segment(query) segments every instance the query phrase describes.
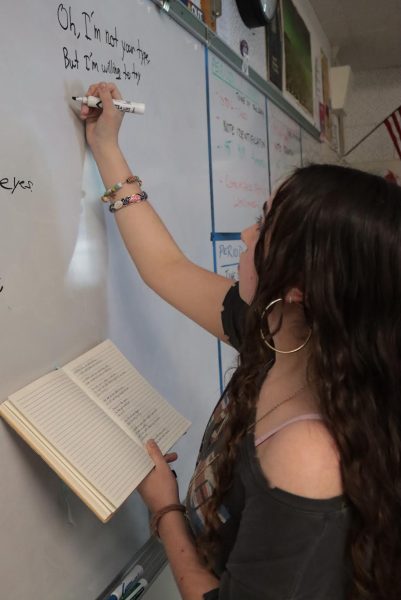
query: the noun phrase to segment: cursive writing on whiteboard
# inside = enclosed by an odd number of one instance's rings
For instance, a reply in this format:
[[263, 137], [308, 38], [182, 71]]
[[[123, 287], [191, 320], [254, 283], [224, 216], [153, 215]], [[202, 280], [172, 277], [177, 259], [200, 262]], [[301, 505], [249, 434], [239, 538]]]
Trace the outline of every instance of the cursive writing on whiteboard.
[[[80, 50], [63, 45], [62, 50], [64, 69], [69, 70], [77, 70], [82, 69], [86, 71], [106, 74], [113, 77], [117, 80], [134, 80], [138, 86], [142, 76], [142, 69], [150, 64], [150, 57], [148, 52], [143, 48], [139, 38], [136, 41], [121, 39], [116, 25], [102, 27], [95, 21], [95, 10], [82, 10], [78, 16], [74, 15], [71, 7], [60, 3], [57, 9], [57, 21], [59, 26], [72, 41], [80, 40]], [[98, 48], [105, 47], [115, 52], [113, 56], [109, 56], [101, 60], [94, 50], [89, 48], [89, 44], [95, 44]], [[129, 57], [133, 59], [130, 63]]]
[[21, 179], [14, 177], [12, 179], [8, 177], [2, 177], [0, 180], [0, 189], [5, 190], [13, 194], [17, 189], [28, 190], [32, 192], [33, 182], [30, 180]]

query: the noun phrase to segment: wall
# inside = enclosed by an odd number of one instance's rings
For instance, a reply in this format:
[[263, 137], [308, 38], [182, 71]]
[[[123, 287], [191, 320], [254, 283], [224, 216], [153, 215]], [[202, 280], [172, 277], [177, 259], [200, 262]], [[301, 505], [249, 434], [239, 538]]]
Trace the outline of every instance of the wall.
[[[389, 68], [387, 69], [363, 71], [354, 73], [353, 80], [345, 109], [346, 113], [345, 122], [345, 151], [349, 149], [401, 103], [401, 68]], [[397, 155], [386, 129], [383, 125], [346, 158], [355, 167], [384, 174], [387, 169], [391, 169], [401, 177], [401, 162]]]
[[222, 15], [217, 20], [216, 34], [222, 39], [238, 54], [240, 54], [240, 44], [241, 40], [246, 40], [249, 47], [249, 65], [262, 77], [266, 79], [267, 75], [266, 50], [266, 39], [265, 28], [262, 27], [253, 29], [248, 29], [241, 19], [235, 0], [222, 0]]
[[[245, 38], [249, 47], [249, 65], [265, 79], [267, 75], [266, 52], [266, 33], [265, 28], [247, 29], [241, 18], [235, 0], [222, 0], [222, 15], [217, 21], [217, 33], [235, 52], [240, 53], [240, 41]], [[321, 47], [330, 61], [331, 54], [330, 44], [319, 23], [313, 9], [307, 0], [294, 0], [295, 6], [302, 17], [311, 34], [312, 56], [312, 62], [314, 73], [314, 81], [316, 76], [315, 65], [315, 59], [320, 56]], [[314, 120], [310, 117], [290, 94], [284, 93], [286, 99], [298, 109], [307, 118], [312, 122], [319, 123], [318, 107], [316, 101], [314, 109]]]

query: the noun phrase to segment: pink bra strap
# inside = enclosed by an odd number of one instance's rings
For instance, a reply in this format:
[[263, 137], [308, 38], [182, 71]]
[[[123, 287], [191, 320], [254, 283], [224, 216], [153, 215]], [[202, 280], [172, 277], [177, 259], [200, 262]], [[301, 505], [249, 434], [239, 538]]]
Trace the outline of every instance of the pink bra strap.
[[286, 421], [277, 427], [263, 435], [259, 437], [255, 440], [255, 446], [259, 445], [287, 426], [294, 423], [299, 421], [312, 420], [323, 420], [323, 418], [320, 414], [316, 413], [311, 413], [307, 414], [304, 414], [290, 419]]

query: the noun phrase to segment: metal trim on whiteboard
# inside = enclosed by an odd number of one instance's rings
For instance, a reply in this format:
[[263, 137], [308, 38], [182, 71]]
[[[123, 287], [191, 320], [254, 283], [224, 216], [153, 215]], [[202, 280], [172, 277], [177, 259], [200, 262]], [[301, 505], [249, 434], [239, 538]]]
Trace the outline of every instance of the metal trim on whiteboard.
[[211, 234], [211, 241], [226, 241], [237, 240], [241, 240], [241, 234], [240, 232], [236, 233], [219, 232], [215, 232]]
[[[297, 110], [294, 106], [285, 99], [280, 91], [272, 84], [263, 78], [253, 69], [249, 67], [248, 75], [244, 75], [243, 68], [243, 60], [241, 56], [235, 52], [209, 28], [190, 11], [186, 7], [180, 0], [169, 0], [169, 16], [190, 33], [199, 41], [206, 45], [210, 51], [223, 60], [235, 71], [249, 82], [272, 102], [276, 105], [316, 140], [320, 140], [320, 131], [309, 121], [301, 114]], [[159, 7], [163, 4], [162, 0], [150, 0]]]
[[[205, 71], [206, 93], [207, 126], [208, 150], [209, 177], [210, 193], [211, 223], [211, 236], [213, 256], [213, 268], [215, 273], [217, 273], [217, 262], [216, 245], [214, 241], [215, 231], [214, 198], [213, 172], [212, 157], [211, 129], [210, 108], [210, 91], [209, 68], [209, 53], [207, 45], [204, 51]], [[224, 389], [222, 367], [222, 350], [220, 340], [217, 340], [218, 373], [219, 377], [220, 394], [223, 394]]]
[[166, 12], [169, 12], [170, 8], [170, 5], [169, 0], [153, 0], [160, 8]]

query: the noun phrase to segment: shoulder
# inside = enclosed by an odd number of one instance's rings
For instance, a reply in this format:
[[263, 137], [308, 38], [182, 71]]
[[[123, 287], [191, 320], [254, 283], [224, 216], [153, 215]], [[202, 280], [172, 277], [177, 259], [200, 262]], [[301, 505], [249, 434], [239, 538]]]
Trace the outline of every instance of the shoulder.
[[301, 421], [289, 425], [261, 445], [258, 449], [259, 460], [263, 471], [268, 480], [270, 487], [276, 487], [297, 495], [309, 498], [320, 499], [331, 498], [343, 494], [339, 453], [334, 441], [326, 426], [321, 421]]

